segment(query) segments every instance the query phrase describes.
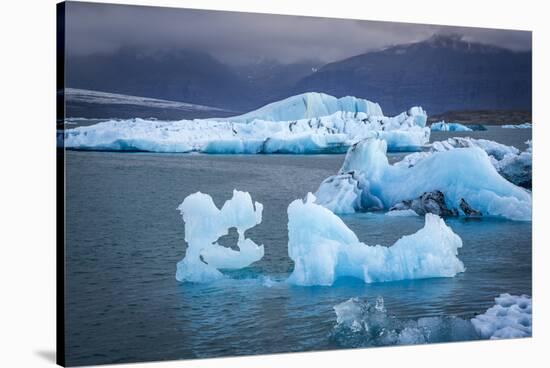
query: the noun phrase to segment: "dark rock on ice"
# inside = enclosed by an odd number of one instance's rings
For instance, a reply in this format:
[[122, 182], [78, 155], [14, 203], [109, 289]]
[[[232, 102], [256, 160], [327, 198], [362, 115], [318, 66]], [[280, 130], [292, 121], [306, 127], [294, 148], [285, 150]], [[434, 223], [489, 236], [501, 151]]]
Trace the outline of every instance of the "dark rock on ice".
[[464, 215], [469, 216], [477, 217], [482, 216], [482, 213], [479, 211], [474, 209], [462, 198], [459, 205], [460, 208], [464, 214]]
[[458, 216], [458, 211], [453, 208], [448, 208], [445, 202], [445, 196], [441, 191], [437, 190], [432, 192], [426, 192], [416, 199], [401, 201], [390, 208], [390, 211], [395, 210], [404, 210], [411, 209], [417, 213], [417, 214], [422, 216], [428, 213], [436, 214], [443, 217]]

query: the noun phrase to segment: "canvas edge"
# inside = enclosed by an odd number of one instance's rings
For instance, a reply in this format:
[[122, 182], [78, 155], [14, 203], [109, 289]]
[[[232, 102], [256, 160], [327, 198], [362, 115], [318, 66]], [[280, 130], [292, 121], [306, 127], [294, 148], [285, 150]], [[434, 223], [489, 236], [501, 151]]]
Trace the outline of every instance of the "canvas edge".
[[64, 99], [65, 77], [65, 20], [66, 2], [61, 2], [56, 4], [56, 140], [57, 144], [56, 153], [56, 364], [63, 366], [66, 364], [65, 343], [65, 227], [65, 154], [63, 138], [59, 139], [57, 136], [59, 130], [63, 131], [63, 123], [65, 116], [65, 103]]

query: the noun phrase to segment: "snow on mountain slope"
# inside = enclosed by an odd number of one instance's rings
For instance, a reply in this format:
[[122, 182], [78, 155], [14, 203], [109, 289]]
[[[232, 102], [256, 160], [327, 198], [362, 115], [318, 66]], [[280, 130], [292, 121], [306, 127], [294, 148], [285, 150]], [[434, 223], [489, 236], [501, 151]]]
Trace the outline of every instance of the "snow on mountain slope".
[[76, 102], [97, 104], [132, 105], [157, 108], [167, 108], [191, 111], [212, 111], [212, 113], [223, 111], [226, 111], [219, 108], [196, 104], [143, 97], [97, 91], [72, 88], [68, 88], [64, 89], [66, 101], [70, 102]]

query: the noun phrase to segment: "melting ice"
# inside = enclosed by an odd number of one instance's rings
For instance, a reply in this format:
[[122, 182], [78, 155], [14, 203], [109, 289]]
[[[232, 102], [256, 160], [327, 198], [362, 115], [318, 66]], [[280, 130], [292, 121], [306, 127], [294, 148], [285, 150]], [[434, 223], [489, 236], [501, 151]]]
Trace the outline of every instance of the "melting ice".
[[447, 123], [444, 121], [440, 121], [442, 122], [438, 122], [431, 124], [431, 131], [448, 131], [465, 132], [472, 131], [472, 129], [462, 124], [458, 123]]
[[437, 215], [426, 214], [424, 227], [414, 234], [403, 237], [390, 247], [386, 247], [379, 245], [369, 246], [359, 241], [354, 232], [348, 228], [342, 220], [331, 211], [315, 203], [315, 198], [310, 192], [306, 201], [298, 200], [291, 203], [288, 208], [288, 231], [289, 237], [288, 250], [289, 256], [294, 262], [294, 269], [288, 280], [291, 284], [306, 285], [332, 285], [339, 277], [355, 277], [368, 283], [376, 282], [437, 277], [452, 277], [464, 270], [464, 264], [457, 258], [458, 250], [462, 245], [461, 239]]
[[456, 137], [441, 141], [437, 141], [430, 144], [428, 150], [424, 152], [418, 152], [407, 155], [405, 158], [394, 165], [401, 166], [411, 167], [434, 152], [441, 152], [459, 148], [478, 147], [485, 151], [489, 157], [492, 164], [499, 173], [509, 181], [517, 185], [530, 189], [532, 181], [532, 154], [531, 141], [524, 142], [529, 146], [525, 151], [521, 152], [515, 147], [484, 139], [475, 139], [468, 137]]
[[[224, 277], [218, 269], [238, 269], [246, 267], [262, 258], [264, 254], [264, 245], [259, 246], [250, 239], [244, 237], [245, 231], [261, 223], [263, 206], [257, 202], [253, 203], [249, 193], [233, 190], [233, 197], [224, 204], [222, 208], [218, 209], [209, 195], [199, 192], [189, 195], [178, 208], [182, 215], [185, 225], [185, 239], [188, 244], [185, 256], [177, 265], [176, 279], [180, 281], [203, 282], [213, 281]], [[216, 241], [222, 236], [227, 234], [231, 227], [236, 227], [238, 234], [238, 251], [219, 245]]]
[[507, 294], [501, 294], [501, 295], [495, 299], [496, 304], [490, 308], [483, 314], [477, 316], [471, 320], [476, 330], [482, 338], [489, 338], [493, 339], [525, 337], [531, 336], [532, 328], [532, 302], [531, 298], [525, 295], [518, 296]]
[[270, 104], [250, 113], [232, 118], [197, 120], [161, 121], [140, 119], [124, 120], [112, 120], [89, 126], [67, 129], [64, 134], [65, 147], [74, 149], [127, 151], [182, 152], [200, 151], [206, 153], [246, 154], [267, 153], [344, 153], [349, 146], [361, 139], [375, 137], [386, 141], [390, 150], [399, 151], [416, 150], [429, 141], [430, 129], [425, 127], [427, 115], [420, 107], [414, 107], [394, 117], [384, 117], [379, 104], [349, 96], [338, 99], [328, 95], [317, 93], [307, 93]]
[[384, 305], [383, 297], [378, 297], [374, 303], [358, 298], [352, 298], [335, 306], [336, 324], [330, 336], [331, 340], [337, 344], [345, 347], [403, 345], [486, 339], [492, 339], [526, 337], [531, 336], [531, 299], [527, 296], [515, 296], [508, 294], [503, 294], [495, 299], [496, 304], [483, 314], [478, 315], [469, 320], [451, 316], [437, 317], [426, 317], [415, 320], [406, 320], [400, 319], [388, 313]]
[[[400, 162], [390, 166], [386, 155], [387, 149], [387, 142], [377, 139], [366, 139], [356, 144], [349, 149], [339, 173], [324, 180], [316, 192], [317, 202], [336, 213], [350, 213], [378, 209], [389, 209], [400, 203], [417, 199], [428, 193], [439, 192], [443, 194], [446, 207], [464, 214], [472, 210], [483, 215], [498, 216], [514, 220], [530, 220], [532, 201], [530, 192], [511, 183], [498, 173], [493, 162], [486, 152], [492, 145], [485, 147], [485, 150], [473, 144], [463, 148], [442, 149], [431, 152], [421, 152], [407, 157]], [[495, 150], [497, 157], [512, 157], [506, 153]], [[509, 146], [500, 145], [508, 150], [513, 151]], [[398, 209], [407, 209], [402, 206]]]

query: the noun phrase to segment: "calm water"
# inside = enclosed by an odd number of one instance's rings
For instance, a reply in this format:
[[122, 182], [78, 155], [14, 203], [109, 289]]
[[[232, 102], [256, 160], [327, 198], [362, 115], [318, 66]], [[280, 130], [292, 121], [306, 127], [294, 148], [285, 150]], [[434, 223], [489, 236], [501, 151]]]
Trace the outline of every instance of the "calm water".
[[[451, 218], [446, 222], [463, 238], [464, 246], [458, 255], [468, 269], [458, 277], [372, 284], [368, 285], [351, 279], [341, 280], [333, 287], [296, 287], [280, 282], [270, 287], [265, 286], [266, 277], [276, 281], [284, 280], [294, 267], [287, 255], [287, 206], [293, 200], [315, 190], [323, 179], [335, 173], [342, 163], [345, 155], [322, 155], [308, 156], [274, 155], [228, 156], [222, 155], [77, 152], [67, 152], [66, 164], [67, 286], [66, 310], [67, 316], [67, 364], [74, 365], [207, 357], [327, 349], [337, 347], [328, 338], [335, 325], [334, 305], [353, 297], [372, 299], [383, 295], [389, 312], [401, 318], [453, 315], [468, 319], [493, 305], [493, 298], [502, 292], [531, 294], [531, 224], [486, 218], [478, 221]], [[199, 190], [212, 195], [218, 207], [231, 196], [233, 188], [250, 192], [253, 199], [264, 204], [264, 222], [246, 233], [248, 237], [265, 245], [265, 258], [246, 269], [228, 273], [229, 279], [207, 285], [179, 283], [174, 279], [176, 263], [185, 255], [184, 224], [176, 208], [187, 195]], [[398, 218], [372, 213], [343, 216], [344, 220], [364, 243], [390, 245], [401, 236], [415, 232], [423, 226], [422, 218]], [[531, 130], [512, 130], [492, 128], [486, 132], [472, 132], [470, 136], [492, 139], [524, 149], [523, 142], [530, 138]], [[436, 133], [434, 139], [462, 135], [458, 133]], [[236, 240], [230, 235], [224, 241]]]

